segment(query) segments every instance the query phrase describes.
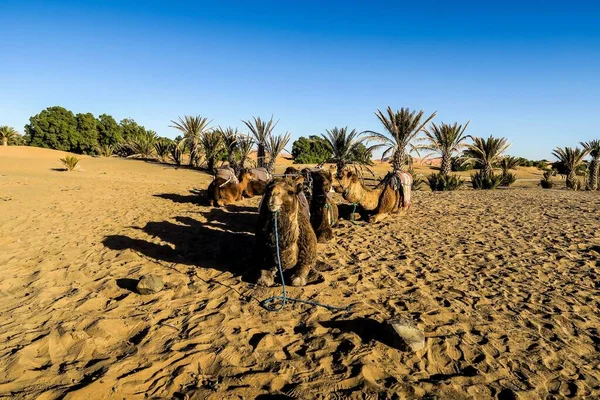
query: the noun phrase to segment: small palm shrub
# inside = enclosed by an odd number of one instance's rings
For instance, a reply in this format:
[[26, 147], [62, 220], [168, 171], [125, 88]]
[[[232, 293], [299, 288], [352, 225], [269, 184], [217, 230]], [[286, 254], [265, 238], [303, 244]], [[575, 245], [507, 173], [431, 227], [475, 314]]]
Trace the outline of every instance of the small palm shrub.
[[169, 156], [172, 161], [177, 165], [182, 165], [183, 157], [183, 149], [185, 145], [185, 141], [181, 141], [178, 143], [172, 143], [171, 147], [169, 149]]
[[155, 153], [155, 149], [154, 145], [158, 139], [157, 134], [153, 131], [148, 131], [132, 135], [120, 146], [121, 153], [127, 157], [131, 157], [149, 159], [154, 157]]
[[67, 155], [65, 157], [60, 159], [61, 162], [65, 167], [68, 171], [72, 171], [77, 167], [80, 160], [75, 156]]
[[427, 176], [428, 184], [432, 191], [451, 191], [459, 189], [465, 182], [462, 178], [457, 175], [445, 175], [441, 173], [434, 173]]
[[545, 189], [549, 189], [553, 188], [554, 184], [553, 180], [553, 176], [557, 173], [553, 170], [548, 170], [544, 172], [543, 177], [540, 181], [540, 183], [541, 187]]
[[502, 183], [503, 178], [501, 174], [493, 174], [493, 173], [486, 175], [482, 169], [471, 176], [471, 180], [473, 188], [477, 190], [484, 189], [484, 190], [495, 189]]
[[170, 151], [172, 146], [174, 145], [173, 141], [167, 138], [159, 138], [154, 144], [154, 149], [156, 154], [161, 162], [166, 162], [169, 156]]
[[424, 180], [423, 175], [416, 173], [411, 167], [408, 172], [410, 173], [413, 178], [413, 182], [411, 186], [412, 190], [421, 190], [421, 189], [425, 183], [425, 178]]
[[113, 155], [114, 151], [114, 146], [105, 144], [103, 145], [98, 146], [96, 150], [99, 155], [105, 157], [110, 157]]
[[515, 183], [516, 179], [516, 175], [507, 171], [502, 173], [501, 178], [501, 182], [500, 186], [507, 187], [508, 187]]

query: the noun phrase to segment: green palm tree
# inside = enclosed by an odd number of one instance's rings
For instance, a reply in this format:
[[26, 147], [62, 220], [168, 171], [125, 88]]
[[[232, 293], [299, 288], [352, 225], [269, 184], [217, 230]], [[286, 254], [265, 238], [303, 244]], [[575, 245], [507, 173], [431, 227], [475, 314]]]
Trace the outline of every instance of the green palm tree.
[[245, 168], [245, 163], [249, 158], [250, 153], [255, 142], [253, 138], [249, 135], [239, 135], [237, 139], [237, 146], [236, 150], [234, 154], [237, 167], [241, 170]]
[[424, 111], [412, 111], [408, 108], [402, 108], [398, 111], [394, 111], [389, 106], [386, 111], [387, 115], [380, 110], [375, 113], [387, 132], [387, 135], [371, 131], [365, 131], [368, 135], [366, 139], [380, 142], [380, 144], [371, 147], [372, 149], [381, 148], [385, 149], [381, 159], [392, 153], [392, 165], [394, 172], [401, 170], [404, 166], [408, 164], [408, 155], [407, 148], [409, 145], [430, 121], [437, 115], [436, 111], [423, 121]]
[[221, 136], [221, 138], [223, 145], [227, 152], [228, 159], [228, 163], [231, 168], [236, 169], [237, 167], [236, 165], [235, 154], [237, 146], [239, 133], [238, 134], [238, 130], [230, 127], [224, 128], [218, 127], [217, 131]]
[[567, 171], [567, 175], [566, 184], [569, 189], [577, 190], [579, 186], [576, 176], [576, 170], [583, 162], [588, 153], [587, 149], [582, 149], [578, 147], [574, 148], [568, 147], [563, 148], [557, 147], [552, 153], [565, 167]]
[[282, 135], [269, 135], [266, 145], [266, 149], [269, 154], [269, 161], [267, 166], [267, 170], [271, 173], [275, 172], [274, 171], [276, 160], [285, 147], [288, 143], [290, 139], [290, 134], [286, 132], [286, 134]]
[[199, 163], [201, 152], [200, 144], [203, 134], [209, 130], [210, 121], [206, 118], [199, 116], [185, 116], [184, 118], [178, 117], [178, 121], [170, 121], [174, 124], [169, 127], [177, 129], [183, 133], [183, 138], [182, 140], [187, 148], [189, 149], [190, 153], [189, 166], [197, 166]]
[[348, 132], [348, 127], [340, 128], [336, 127], [330, 130], [326, 130], [326, 134], [321, 134], [325, 141], [325, 144], [332, 155], [332, 159], [336, 164], [338, 173], [339, 175], [347, 164], [356, 161], [354, 156], [358, 144], [362, 143], [364, 139], [360, 137], [361, 134], [354, 129]]
[[257, 167], [265, 167], [267, 163], [266, 160], [266, 155], [265, 151], [268, 139], [278, 122], [273, 122], [273, 117], [268, 121], [264, 121], [259, 117], [253, 117], [253, 121], [242, 121], [248, 128], [254, 137], [256, 143], [258, 148], [257, 155]]
[[513, 170], [520, 165], [520, 159], [517, 157], [510, 156], [506, 156], [501, 159], [500, 164], [500, 168], [501, 166], [504, 175], [507, 175], [509, 172], [509, 170]]
[[204, 131], [201, 137], [200, 145], [204, 153], [208, 171], [213, 171], [215, 166], [217, 162], [220, 151], [224, 149], [224, 147], [221, 134], [217, 131], [208, 130], [210, 131]]
[[502, 154], [510, 147], [510, 144], [506, 138], [495, 138], [491, 136], [486, 139], [479, 137], [473, 137], [473, 143], [468, 145], [461, 158], [462, 164], [471, 162], [481, 167], [483, 177], [489, 179], [493, 174], [493, 165], [497, 163], [502, 158]]
[[463, 143], [467, 138], [465, 132], [470, 122], [469, 121], [463, 126], [456, 123], [453, 125], [442, 123], [438, 126], [433, 122], [430, 128], [425, 130], [425, 138], [428, 142], [423, 145], [417, 147], [433, 153], [434, 154], [439, 154], [441, 158], [440, 172], [447, 177], [451, 171], [451, 160], [453, 153], [457, 152], [463, 149], [465, 145]]
[[18, 133], [13, 127], [5, 126], [0, 126], [0, 137], [2, 140], [3, 146], [8, 146], [8, 142], [12, 139], [18, 135]]
[[580, 143], [587, 152], [588, 152], [592, 159], [590, 163], [589, 168], [588, 190], [596, 190], [600, 188], [599, 182], [600, 166], [600, 140], [593, 140], [586, 142], [582, 142]]

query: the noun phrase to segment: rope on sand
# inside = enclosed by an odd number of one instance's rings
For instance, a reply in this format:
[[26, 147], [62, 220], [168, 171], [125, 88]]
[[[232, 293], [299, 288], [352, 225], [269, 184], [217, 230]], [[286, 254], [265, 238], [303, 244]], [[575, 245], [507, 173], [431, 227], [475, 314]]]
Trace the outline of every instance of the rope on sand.
[[[351, 312], [350, 306], [342, 307], [338, 307], [317, 302], [287, 297], [287, 292], [283, 274], [283, 271], [281, 263], [278, 233], [278, 224], [277, 220], [278, 212], [274, 212], [274, 224], [276, 244], [276, 250], [278, 266], [282, 287], [282, 295], [270, 297], [264, 300], [259, 304], [268, 311], [281, 311], [288, 302], [293, 302], [307, 304], [313, 306], [318, 306], [334, 311], [342, 311]], [[269, 304], [276, 300], [281, 300], [281, 304], [278, 308], [270, 307]]]

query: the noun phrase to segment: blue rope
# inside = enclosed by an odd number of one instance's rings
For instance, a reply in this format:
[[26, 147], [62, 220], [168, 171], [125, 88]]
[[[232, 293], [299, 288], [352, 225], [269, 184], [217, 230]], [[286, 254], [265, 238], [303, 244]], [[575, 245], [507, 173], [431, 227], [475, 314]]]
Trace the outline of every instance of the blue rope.
[[[317, 302], [292, 298], [287, 297], [287, 293], [284, 278], [280, 255], [278, 232], [278, 224], [277, 220], [278, 212], [274, 212], [274, 224], [276, 244], [276, 250], [278, 266], [282, 285], [282, 295], [268, 298], [264, 300], [260, 303], [262, 307], [269, 311], [280, 311], [284, 308], [288, 301], [322, 307], [334, 311], [343, 311], [350, 312], [350, 306], [344, 307], [338, 307]], [[268, 306], [270, 302], [281, 299], [282, 301], [281, 305], [277, 308], [273, 308]]]

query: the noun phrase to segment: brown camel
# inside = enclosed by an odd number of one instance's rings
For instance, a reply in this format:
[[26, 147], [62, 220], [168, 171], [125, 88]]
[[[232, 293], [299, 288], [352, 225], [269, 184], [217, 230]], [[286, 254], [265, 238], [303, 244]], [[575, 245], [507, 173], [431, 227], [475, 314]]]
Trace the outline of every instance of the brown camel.
[[272, 177], [270, 173], [264, 168], [254, 168], [249, 171], [252, 172], [256, 179], [251, 180], [243, 192], [243, 196], [249, 198], [260, 195], [264, 195], [267, 184], [271, 181]]
[[365, 210], [373, 212], [370, 218], [371, 223], [383, 220], [390, 213], [397, 213], [403, 204], [402, 194], [402, 190], [395, 190], [393, 185], [389, 181], [385, 180], [382, 185], [374, 189], [369, 189], [364, 186], [357, 174], [349, 170], [344, 170], [338, 178], [339, 186], [336, 187], [336, 191], [341, 192], [345, 200], [355, 204], [362, 206]]
[[[306, 285], [309, 272], [316, 262], [316, 254], [317, 240], [309, 220], [308, 213], [303, 210], [298, 196], [302, 193], [303, 181], [302, 176], [295, 179], [287, 178], [274, 180], [268, 185], [259, 210], [259, 219], [256, 232], [256, 259], [261, 268], [257, 283], [266, 286], [272, 286], [278, 273], [277, 244], [279, 248], [282, 269], [291, 272], [291, 285], [296, 286]], [[275, 225], [275, 217], [278, 225], [277, 233], [278, 243], [276, 238]]]
[[332, 184], [332, 176], [329, 171], [323, 170], [311, 172], [312, 180], [312, 194], [310, 206], [310, 221], [317, 237], [318, 243], [324, 243], [333, 238], [333, 232], [332, 227], [336, 225], [338, 220], [338, 209], [337, 205], [330, 195]]
[[247, 170], [242, 170], [239, 181], [229, 178], [226, 180], [223, 178], [216, 177], [210, 185], [208, 189], [209, 205], [214, 206], [221, 206], [231, 204], [242, 199], [242, 194], [252, 180], [255, 179], [253, 174]]

